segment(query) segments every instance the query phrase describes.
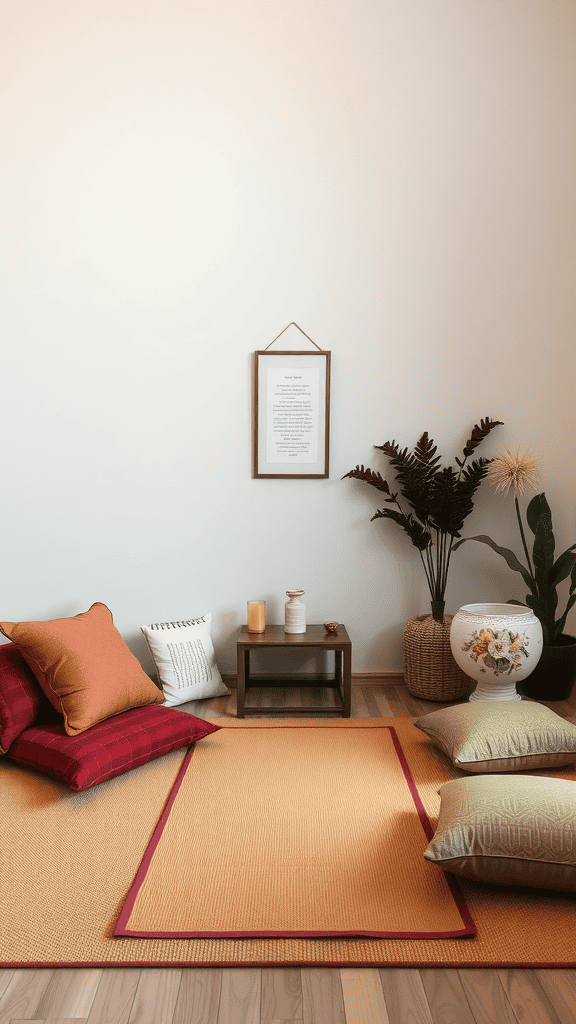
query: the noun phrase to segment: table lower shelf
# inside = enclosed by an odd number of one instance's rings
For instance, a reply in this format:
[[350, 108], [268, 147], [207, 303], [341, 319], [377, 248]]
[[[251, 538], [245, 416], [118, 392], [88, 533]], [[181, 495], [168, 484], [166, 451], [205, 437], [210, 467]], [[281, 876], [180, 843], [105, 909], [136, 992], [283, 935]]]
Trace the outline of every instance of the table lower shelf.
[[322, 718], [334, 715], [343, 716], [343, 706], [338, 708], [333, 707], [313, 706], [294, 706], [292, 707], [268, 705], [262, 705], [256, 706], [244, 705], [243, 717], [268, 715], [271, 717], [292, 717], [303, 714], [309, 714]]
[[[273, 676], [251, 676], [246, 686], [244, 705], [242, 710], [244, 716], [253, 715], [289, 716], [303, 714], [313, 714], [323, 718], [333, 715], [346, 716], [344, 699], [341, 689], [341, 682], [337, 677], [324, 675], [307, 677], [277, 675]], [[338, 703], [319, 703], [297, 705], [277, 704], [250, 704], [250, 698], [254, 699], [256, 693], [263, 689], [299, 689], [330, 690], [333, 695], [337, 696]]]

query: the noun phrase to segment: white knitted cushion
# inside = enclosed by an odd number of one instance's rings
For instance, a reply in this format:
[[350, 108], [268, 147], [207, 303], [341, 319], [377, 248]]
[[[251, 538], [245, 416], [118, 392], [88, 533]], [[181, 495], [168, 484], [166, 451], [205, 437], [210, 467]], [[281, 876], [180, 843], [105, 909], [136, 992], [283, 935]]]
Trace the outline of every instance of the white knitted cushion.
[[141, 627], [155, 663], [166, 700], [166, 706], [173, 706], [194, 700], [231, 694], [223, 682], [216, 663], [213, 644], [210, 636], [211, 616], [209, 612], [200, 618], [179, 621], [156, 623]]

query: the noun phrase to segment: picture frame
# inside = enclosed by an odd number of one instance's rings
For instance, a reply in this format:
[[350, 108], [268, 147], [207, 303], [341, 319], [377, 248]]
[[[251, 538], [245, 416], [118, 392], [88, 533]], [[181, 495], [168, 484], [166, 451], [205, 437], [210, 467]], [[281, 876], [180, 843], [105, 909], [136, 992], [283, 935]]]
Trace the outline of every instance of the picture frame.
[[331, 353], [320, 348], [316, 351], [291, 350], [279, 351], [259, 350], [254, 353], [253, 452], [253, 478], [323, 479], [329, 476], [330, 371], [331, 365]]

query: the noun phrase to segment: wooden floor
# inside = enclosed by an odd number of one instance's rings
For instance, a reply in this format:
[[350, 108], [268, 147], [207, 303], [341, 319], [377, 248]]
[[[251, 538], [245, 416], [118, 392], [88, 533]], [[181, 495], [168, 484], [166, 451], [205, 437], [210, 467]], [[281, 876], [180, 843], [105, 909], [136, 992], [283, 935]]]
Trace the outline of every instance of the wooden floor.
[[[452, 969], [269, 968], [193, 969], [133, 968], [61, 969], [0, 970], [0, 1024], [25, 1024], [31, 1022], [87, 1024], [374, 1024], [551, 1024], [576, 1024], [576, 971]], [[447, 705], [414, 699], [400, 681], [396, 684], [353, 685], [352, 717], [402, 717], [419, 715]], [[318, 689], [290, 690], [276, 689], [256, 691], [257, 701], [266, 704], [316, 704], [321, 717], [322, 707], [332, 702], [330, 692]], [[235, 691], [231, 696], [185, 706], [199, 717], [235, 715]], [[548, 705], [557, 713], [576, 724], [576, 693], [569, 702]]]

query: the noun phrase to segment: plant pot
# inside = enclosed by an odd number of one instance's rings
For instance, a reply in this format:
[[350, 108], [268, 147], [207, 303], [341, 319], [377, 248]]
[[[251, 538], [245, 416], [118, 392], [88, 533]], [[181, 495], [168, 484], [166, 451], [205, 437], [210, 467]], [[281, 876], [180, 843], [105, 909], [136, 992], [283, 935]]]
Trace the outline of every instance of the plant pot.
[[464, 605], [453, 618], [450, 636], [452, 653], [460, 668], [477, 681], [476, 688], [469, 698], [472, 702], [489, 700], [504, 701], [521, 700], [516, 688], [516, 683], [529, 677], [537, 667], [542, 652], [542, 626], [533, 611], [513, 604], [497, 603]]
[[442, 621], [438, 621], [431, 615], [415, 615], [405, 623], [403, 635], [404, 663], [404, 675], [407, 688], [412, 695], [420, 698], [439, 702], [457, 700], [469, 691], [470, 681], [466, 674], [456, 664], [450, 648], [450, 629], [453, 617], [448, 615], [443, 617]]
[[560, 634], [555, 645], [544, 645], [540, 661], [533, 672], [521, 685], [522, 691], [525, 696], [536, 700], [549, 701], [559, 701], [569, 699], [576, 679], [576, 638], [567, 634]]

